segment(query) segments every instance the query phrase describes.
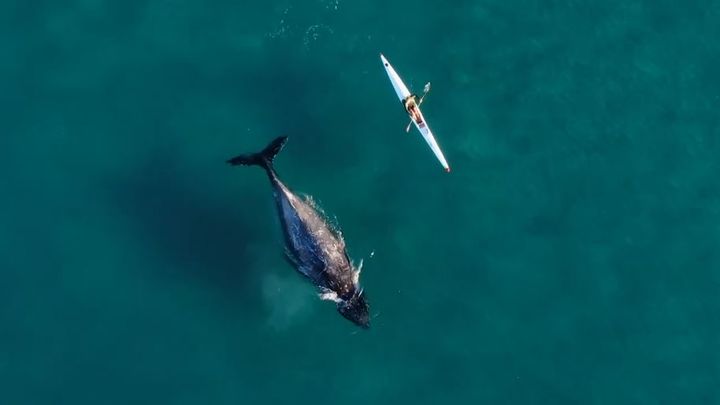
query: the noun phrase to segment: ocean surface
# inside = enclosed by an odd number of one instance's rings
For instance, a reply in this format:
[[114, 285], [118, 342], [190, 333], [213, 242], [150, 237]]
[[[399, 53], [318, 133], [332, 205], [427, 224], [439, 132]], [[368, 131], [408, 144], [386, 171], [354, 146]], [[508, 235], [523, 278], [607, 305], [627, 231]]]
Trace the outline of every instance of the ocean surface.
[[[0, 6], [0, 404], [719, 404], [720, 390], [720, 0], [518, 0], [390, 1], [8, 0]], [[363, 332], [346, 320], [286, 263], [268, 181], [259, 168], [231, 168], [224, 161], [233, 155], [258, 150], [279, 134], [290, 138], [275, 164], [280, 176], [295, 191], [312, 195], [343, 231], [353, 261], [365, 260], [361, 281], [372, 308], [372, 328]], [[381, 51], [415, 92], [433, 82], [423, 110], [454, 171], [445, 174], [417, 132], [404, 133], [407, 118], [379, 61]]]

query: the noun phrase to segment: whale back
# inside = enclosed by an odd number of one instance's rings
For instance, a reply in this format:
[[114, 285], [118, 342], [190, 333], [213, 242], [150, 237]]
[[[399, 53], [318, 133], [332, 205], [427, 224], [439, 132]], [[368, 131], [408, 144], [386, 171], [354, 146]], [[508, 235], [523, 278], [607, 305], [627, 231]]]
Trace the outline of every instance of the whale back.
[[287, 255], [298, 271], [310, 279], [318, 286], [336, 290], [338, 285], [342, 285], [353, 279], [352, 268], [345, 250], [345, 243], [341, 233], [332, 225], [323, 212], [311, 198], [302, 198], [294, 193], [274, 175], [273, 182], [276, 205], [283, 230]]

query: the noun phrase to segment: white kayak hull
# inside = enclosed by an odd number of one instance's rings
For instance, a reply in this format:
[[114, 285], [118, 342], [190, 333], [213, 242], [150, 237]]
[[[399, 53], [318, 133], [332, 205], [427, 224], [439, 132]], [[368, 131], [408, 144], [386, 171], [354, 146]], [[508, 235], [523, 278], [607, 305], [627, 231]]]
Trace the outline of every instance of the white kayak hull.
[[[450, 169], [442, 151], [436, 141], [432, 132], [427, 124], [427, 123], [418, 106], [418, 112], [421, 119], [421, 124], [419, 124], [413, 120], [411, 121], [421, 134], [447, 173]], [[407, 87], [392, 66], [381, 53], [380, 57], [390, 80], [399, 99], [402, 103], [411, 94]]]

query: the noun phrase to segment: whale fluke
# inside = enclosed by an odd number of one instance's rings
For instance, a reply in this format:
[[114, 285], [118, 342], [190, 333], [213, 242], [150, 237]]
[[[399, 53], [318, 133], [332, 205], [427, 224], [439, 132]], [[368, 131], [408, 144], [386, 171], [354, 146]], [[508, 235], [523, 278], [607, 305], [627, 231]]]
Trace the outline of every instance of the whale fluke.
[[287, 140], [287, 136], [282, 136], [275, 139], [271, 142], [259, 153], [247, 154], [239, 155], [226, 161], [233, 166], [238, 165], [250, 166], [255, 165], [266, 167], [270, 166], [275, 157], [282, 149]]

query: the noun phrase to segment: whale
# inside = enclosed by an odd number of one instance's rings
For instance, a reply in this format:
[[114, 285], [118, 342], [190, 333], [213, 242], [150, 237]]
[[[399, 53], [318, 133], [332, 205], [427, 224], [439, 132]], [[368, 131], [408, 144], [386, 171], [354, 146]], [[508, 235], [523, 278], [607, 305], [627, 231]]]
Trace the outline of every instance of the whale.
[[261, 152], [238, 155], [226, 161], [232, 166], [259, 166], [266, 172], [272, 188], [274, 201], [284, 237], [285, 255], [291, 265], [317, 288], [319, 298], [335, 302], [337, 311], [345, 318], [365, 330], [370, 327], [369, 307], [363, 290], [360, 286], [359, 278], [362, 267], [362, 260], [357, 268], [348, 256], [344, 239], [337, 226], [332, 224], [311, 197], [301, 197], [291, 191], [279, 178], [273, 166], [273, 161], [288, 140], [285, 135], [272, 140]]

